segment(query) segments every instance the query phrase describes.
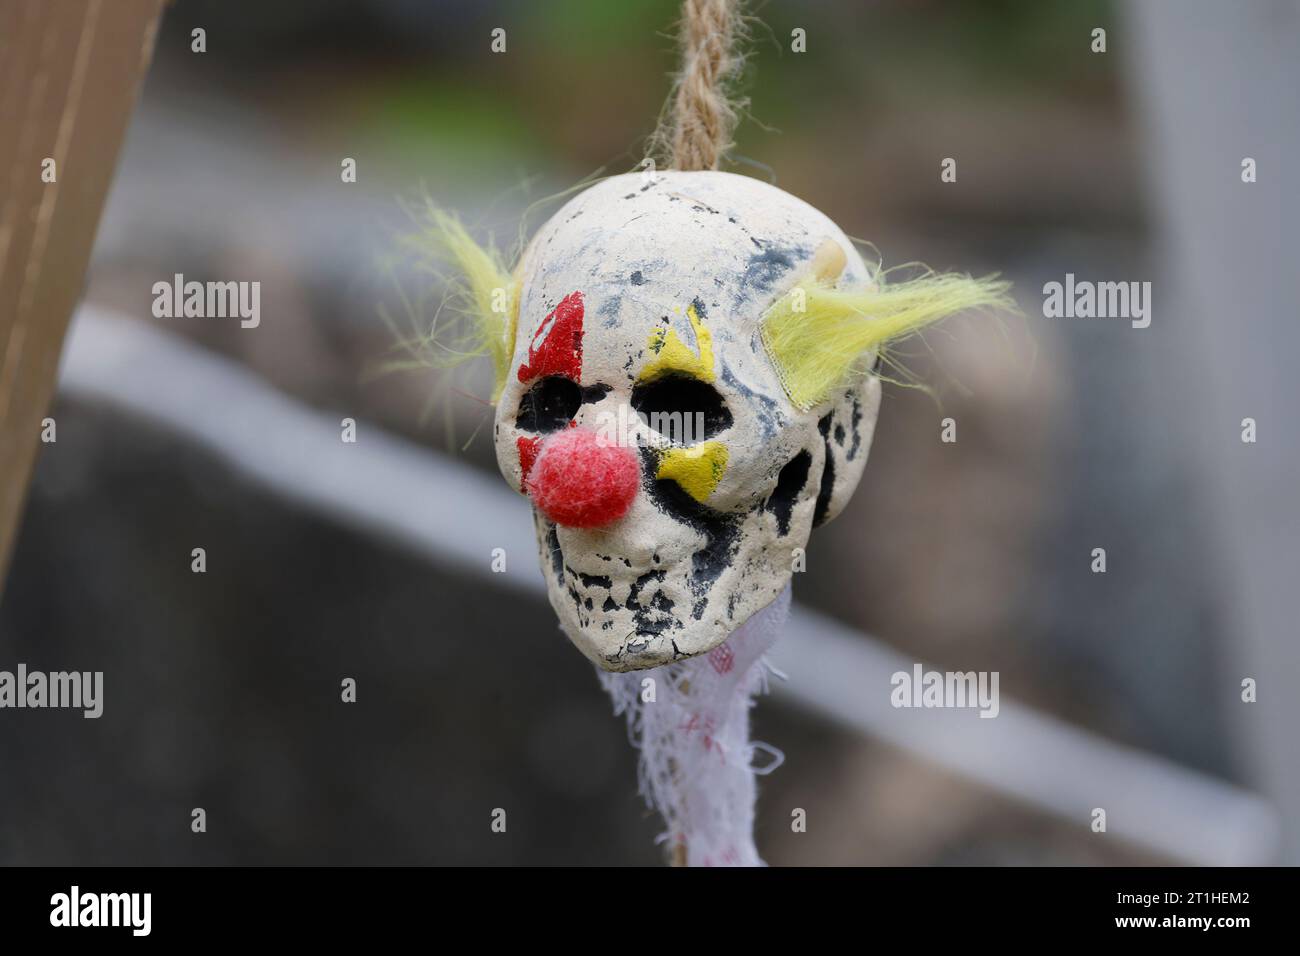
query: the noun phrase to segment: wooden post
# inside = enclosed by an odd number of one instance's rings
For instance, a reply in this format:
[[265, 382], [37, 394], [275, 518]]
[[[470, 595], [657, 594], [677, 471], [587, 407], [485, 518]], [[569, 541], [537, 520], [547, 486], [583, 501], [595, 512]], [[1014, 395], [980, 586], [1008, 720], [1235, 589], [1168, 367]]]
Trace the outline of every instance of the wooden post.
[[84, 276], [101, 212], [136, 95], [149, 61], [163, 0], [9, 0], [0, 6], [0, 589], [3, 583], [41, 437], [42, 423], [52, 399], [63, 338], [72, 312], [83, 291]]

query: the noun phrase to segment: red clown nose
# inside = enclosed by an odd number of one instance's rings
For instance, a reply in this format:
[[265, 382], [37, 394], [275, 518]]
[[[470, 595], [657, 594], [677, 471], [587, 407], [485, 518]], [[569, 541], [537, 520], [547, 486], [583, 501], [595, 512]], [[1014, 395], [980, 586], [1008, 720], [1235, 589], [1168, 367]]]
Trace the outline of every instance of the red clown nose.
[[526, 488], [536, 506], [551, 520], [566, 527], [595, 528], [609, 524], [626, 514], [636, 494], [639, 483], [639, 470], [636, 454], [629, 448], [600, 443], [594, 431], [583, 428], [570, 428], [553, 435], [545, 441], [527, 477]]

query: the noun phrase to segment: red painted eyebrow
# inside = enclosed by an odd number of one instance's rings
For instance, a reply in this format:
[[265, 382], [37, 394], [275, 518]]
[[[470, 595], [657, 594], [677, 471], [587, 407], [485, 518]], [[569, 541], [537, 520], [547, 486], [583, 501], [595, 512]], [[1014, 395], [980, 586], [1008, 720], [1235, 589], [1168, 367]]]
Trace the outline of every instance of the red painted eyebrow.
[[536, 378], [554, 375], [565, 377], [580, 383], [581, 376], [584, 311], [584, 299], [581, 291], [574, 291], [565, 297], [546, 317], [535, 332], [529, 347], [527, 360], [520, 365], [518, 372], [519, 382], [526, 382]]

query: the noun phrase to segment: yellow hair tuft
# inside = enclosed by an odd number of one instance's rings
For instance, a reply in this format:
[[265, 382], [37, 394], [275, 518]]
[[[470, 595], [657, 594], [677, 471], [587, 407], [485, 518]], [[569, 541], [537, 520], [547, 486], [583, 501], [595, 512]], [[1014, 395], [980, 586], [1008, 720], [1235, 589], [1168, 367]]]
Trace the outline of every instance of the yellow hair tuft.
[[804, 279], [773, 305], [761, 320], [761, 338], [793, 405], [804, 411], [820, 404], [834, 391], [868, 375], [870, 371], [868, 360], [880, 349], [925, 327], [964, 310], [990, 308], [1015, 310], [1009, 295], [1010, 284], [995, 277], [975, 278], [968, 275], [927, 273], [895, 285], [886, 284], [884, 272], [876, 274], [873, 287], [860, 290], [839, 290], [812, 277]]
[[400, 238], [401, 246], [410, 256], [417, 271], [445, 285], [445, 295], [426, 332], [420, 332], [419, 351], [425, 363], [434, 367], [452, 367], [482, 355], [490, 359], [494, 374], [493, 403], [504, 387], [513, 354], [520, 287], [494, 245], [481, 246], [473, 239], [458, 218], [428, 201], [414, 213], [415, 228]]

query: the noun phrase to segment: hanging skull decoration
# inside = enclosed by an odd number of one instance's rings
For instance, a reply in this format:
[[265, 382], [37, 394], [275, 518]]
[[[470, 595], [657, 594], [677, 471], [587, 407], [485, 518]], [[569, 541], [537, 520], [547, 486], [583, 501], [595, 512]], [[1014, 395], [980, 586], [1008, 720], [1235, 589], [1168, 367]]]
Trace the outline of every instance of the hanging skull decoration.
[[610, 177], [569, 201], [534, 236], [511, 274], [494, 251], [478, 247], [455, 218], [436, 210], [416, 244], [423, 254], [450, 261], [463, 277], [461, 311], [471, 320], [471, 342], [447, 350], [456, 357], [489, 354], [496, 370], [494, 447], [505, 479], [533, 502], [541, 563], [551, 602], [566, 633], [585, 656], [609, 672], [652, 668], [707, 653], [784, 590], [815, 526], [840, 513], [862, 475], [880, 404], [880, 380], [871, 373], [882, 346], [964, 308], [1006, 304], [1005, 284], [955, 275], [925, 275], [896, 285], [866, 265], [842, 230], [810, 205], [762, 181], [727, 173], [671, 171]]
[[[735, 49], [744, 21], [734, 0], [691, 1], [682, 6], [683, 62], [669, 116], [653, 138], [676, 168], [614, 176], [581, 191], [535, 233], [512, 270], [492, 246], [480, 247], [455, 217], [433, 207], [405, 246], [418, 255], [418, 273], [449, 280], [428, 332], [415, 329], [420, 356], [442, 366], [485, 355], [494, 365], [495, 455], [506, 482], [531, 500], [541, 566], [551, 604], [567, 636], [592, 663], [638, 750], [638, 789], [664, 820], [672, 861], [686, 865], [760, 865], [753, 837], [757, 743], [749, 741], [749, 710], [768, 673], [764, 657], [778, 636], [812, 528], [840, 514], [862, 477], [882, 397], [876, 368], [891, 343], [965, 308], [1010, 305], [1005, 282], [926, 272], [901, 282], [863, 260], [848, 237], [824, 214], [771, 184], [715, 170], [728, 147], [737, 109], [726, 93], [741, 60]], [[663, 695], [647, 699], [641, 670], [660, 667]]]
[[764, 344], [759, 320], [803, 276], [865, 289], [872, 278], [850, 241], [828, 218], [801, 200], [758, 180], [715, 171], [614, 176], [571, 200], [537, 233], [521, 262], [514, 353], [496, 411], [496, 449], [500, 469], [513, 488], [532, 497], [542, 565], [551, 602], [569, 638], [595, 663], [612, 672], [648, 668], [708, 652], [783, 590], [814, 526], [836, 515], [852, 493], [864, 467], [880, 400], [879, 379], [864, 376], [808, 410], [795, 407]]

